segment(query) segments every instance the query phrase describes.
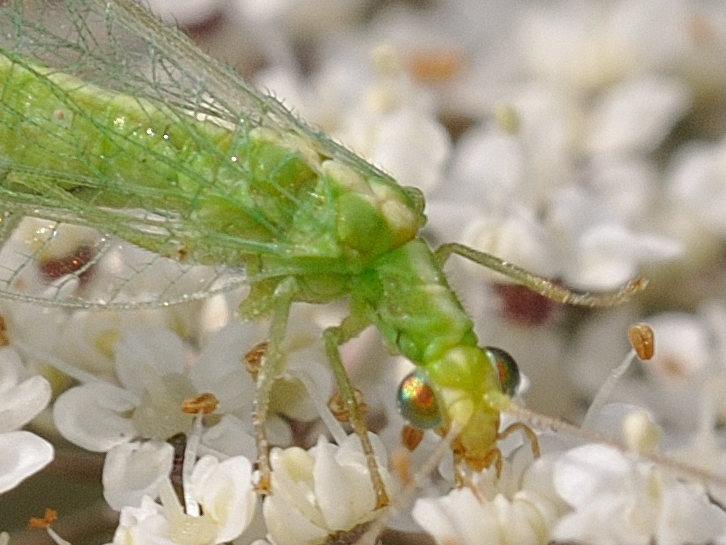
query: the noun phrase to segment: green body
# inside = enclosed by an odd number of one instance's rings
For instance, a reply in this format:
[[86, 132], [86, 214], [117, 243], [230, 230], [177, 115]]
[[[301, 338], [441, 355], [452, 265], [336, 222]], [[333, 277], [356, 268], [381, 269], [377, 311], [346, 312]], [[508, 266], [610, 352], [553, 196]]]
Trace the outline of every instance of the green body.
[[426, 243], [419, 238], [381, 257], [367, 270], [355, 280], [352, 306], [355, 310], [358, 303], [367, 310], [369, 320], [376, 325], [388, 342], [425, 372], [428, 384], [433, 388], [442, 411], [443, 423], [439, 431], [443, 436], [454, 422], [461, 431], [453, 446], [455, 453], [468, 462], [471, 467], [480, 469], [491, 464], [499, 427], [499, 413], [506, 408], [508, 397], [503, 394], [494, 364], [479, 346], [470, 321], [450, 287], [440, 266]]
[[[297, 120], [275, 100], [259, 94], [230, 72], [210, 70], [206, 75], [217, 87], [236, 86], [243, 98], [239, 106], [199, 92], [193, 81], [177, 92], [174, 81], [160, 90], [153, 86], [137, 95], [133, 69], [99, 87], [31, 59], [11, 45], [0, 51], [0, 79], [4, 83], [0, 104], [0, 202], [4, 210], [86, 225], [122, 238], [158, 254], [194, 263], [245, 267], [253, 291], [242, 313], [248, 317], [271, 310], [278, 285], [293, 278], [296, 289], [291, 300], [324, 303], [350, 294], [352, 315], [359, 321], [375, 324], [388, 342], [426, 372], [444, 413], [440, 432], [444, 434], [453, 421], [462, 430], [454, 448], [474, 466], [489, 464], [497, 435], [500, 409], [506, 404], [492, 363], [479, 347], [471, 325], [428, 245], [416, 236], [424, 223], [423, 200], [417, 190], [398, 186], [391, 178]], [[32, 28], [16, 27], [16, 43], [26, 40]], [[175, 33], [168, 36], [178, 50], [189, 45]], [[180, 104], [171, 99], [183, 91], [193, 96]], [[3, 13], [5, 28], [15, 14]], [[87, 72], [79, 61], [78, 74]]]
[[[117, 223], [121, 236], [150, 250], [198, 263], [243, 264], [251, 257], [268, 257], [270, 265], [356, 274], [382, 254], [413, 238], [423, 223], [422, 200], [414, 190], [400, 188], [388, 177], [371, 168], [366, 172], [346, 160], [346, 152], [329, 141], [322, 143], [298, 132], [296, 125], [287, 128], [271, 127], [271, 118], [261, 118], [259, 124], [243, 118], [227, 129], [220, 120], [201, 122], [182, 112], [148, 101], [108, 91], [18, 57], [0, 56], [0, 77], [5, 84], [0, 113], [0, 157], [29, 170], [5, 169], [1, 181], [3, 201], [36, 207], [42, 205], [62, 219], [74, 211], [79, 222], [113, 233]], [[168, 237], [148, 236], [143, 224], [133, 233], [125, 211], [138, 208], [157, 215], [144, 225], [167, 229]], [[44, 172], [64, 172], [64, 180], [43, 177]], [[98, 214], [98, 207], [118, 209], [118, 215]]]

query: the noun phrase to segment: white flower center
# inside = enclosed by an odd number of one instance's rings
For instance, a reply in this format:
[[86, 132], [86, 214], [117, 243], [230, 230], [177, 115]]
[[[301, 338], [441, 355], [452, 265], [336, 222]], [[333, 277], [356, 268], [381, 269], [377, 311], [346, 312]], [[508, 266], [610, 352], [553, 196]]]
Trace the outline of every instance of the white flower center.
[[147, 373], [145, 380], [145, 389], [141, 396], [141, 402], [132, 415], [132, 421], [139, 436], [163, 441], [176, 434], [188, 432], [191, 426], [193, 415], [185, 414], [182, 410], [183, 401], [192, 397], [197, 393], [190, 380], [185, 376], [177, 373], [160, 376], [154, 373]]

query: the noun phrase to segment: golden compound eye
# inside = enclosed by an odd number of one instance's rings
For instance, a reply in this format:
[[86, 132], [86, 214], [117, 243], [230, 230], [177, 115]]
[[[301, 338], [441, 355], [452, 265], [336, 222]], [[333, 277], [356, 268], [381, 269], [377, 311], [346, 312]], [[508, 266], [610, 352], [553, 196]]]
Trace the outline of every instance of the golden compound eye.
[[484, 350], [495, 365], [498, 373], [502, 392], [510, 396], [514, 396], [521, 382], [521, 375], [517, 364], [513, 357], [504, 350], [494, 347], [485, 347]]
[[403, 379], [398, 391], [397, 398], [399, 410], [403, 417], [415, 427], [426, 429], [434, 428], [441, 424], [442, 419], [434, 391], [428, 383], [425, 374], [419, 370], [413, 372]]

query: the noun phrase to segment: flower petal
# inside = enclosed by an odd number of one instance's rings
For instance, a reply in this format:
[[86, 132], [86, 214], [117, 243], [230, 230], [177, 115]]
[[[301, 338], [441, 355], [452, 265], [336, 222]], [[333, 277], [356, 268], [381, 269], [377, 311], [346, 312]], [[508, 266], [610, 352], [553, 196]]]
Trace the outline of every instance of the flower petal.
[[139, 402], [131, 392], [108, 384], [99, 382], [87, 384], [73, 388], [63, 393], [55, 403], [53, 413], [54, 422], [63, 436], [70, 441], [90, 451], [105, 452], [116, 446], [127, 442], [137, 435], [131, 420], [122, 416], [126, 412], [132, 410]]
[[107, 502], [114, 510], [121, 511], [125, 506], [139, 507], [144, 496], [156, 497], [159, 484], [163, 478], [167, 478], [173, 466], [174, 449], [169, 443], [158, 441], [148, 441], [143, 443], [136, 442], [118, 445], [109, 450], [104, 461], [103, 476], [104, 496]]
[[5, 391], [0, 396], [0, 433], [17, 429], [29, 422], [43, 410], [48, 405], [52, 393], [50, 384], [43, 376], [34, 376], [24, 381], [13, 388]]
[[34, 434], [26, 431], [15, 431], [0, 435], [0, 494], [10, 490], [28, 477], [39, 471], [51, 462], [54, 457], [54, 450], [50, 443]]
[[252, 466], [250, 461], [242, 456], [236, 456], [220, 462], [212, 456], [204, 456], [195, 465], [191, 478], [194, 495], [203, 508], [205, 514], [214, 520], [218, 527], [217, 539], [218, 543], [231, 541], [239, 537], [252, 521], [256, 505], [256, 496], [252, 488], [251, 480]]

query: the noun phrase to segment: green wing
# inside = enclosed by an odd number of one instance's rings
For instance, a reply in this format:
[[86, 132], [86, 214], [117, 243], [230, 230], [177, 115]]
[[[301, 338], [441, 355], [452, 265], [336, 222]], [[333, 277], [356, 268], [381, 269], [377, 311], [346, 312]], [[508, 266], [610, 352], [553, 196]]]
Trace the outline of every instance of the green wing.
[[[213, 282], [202, 282], [174, 297], [163, 296], [158, 300], [185, 299], [250, 280], [240, 270], [251, 262], [269, 257], [276, 270], [266, 269], [263, 274], [314, 270], [316, 261], [345, 272], [413, 236], [422, 222], [422, 202], [378, 170], [296, 119], [278, 101], [253, 89], [233, 71], [209, 58], [182, 34], [165, 26], [131, 1], [67, 0], [58, 4], [31, 0], [0, 9], [0, 73], [4, 82], [0, 108], [0, 207], [15, 218], [25, 215], [91, 227], [104, 233], [92, 255], [105, 256], [118, 246], [114, 236], [149, 250], [148, 268], [165, 258], [183, 262], [176, 265], [185, 277], [189, 263], [211, 266]], [[354, 240], [349, 244], [340, 232], [341, 208], [361, 209], [357, 198], [382, 211], [379, 232], [368, 238], [385, 243]], [[37, 260], [36, 249], [14, 249], [15, 264], [6, 267], [4, 295], [18, 297], [17, 275]], [[343, 215], [350, 231], [360, 231], [355, 221], [370, 223], [372, 217], [356, 213]], [[114, 284], [125, 287], [134, 277], [133, 270]], [[53, 239], [45, 241], [42, 254], [52, 254]], [[222, 280], [224, 270], [233, 271], [233, 281]], [[23, 265], [17, 256], [27, 254], [28, 262]], [[5, 228], [7, 241], [13, 229]], [[95, 297], [104, 302], [113, 296]]]

